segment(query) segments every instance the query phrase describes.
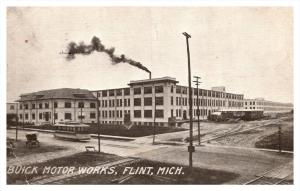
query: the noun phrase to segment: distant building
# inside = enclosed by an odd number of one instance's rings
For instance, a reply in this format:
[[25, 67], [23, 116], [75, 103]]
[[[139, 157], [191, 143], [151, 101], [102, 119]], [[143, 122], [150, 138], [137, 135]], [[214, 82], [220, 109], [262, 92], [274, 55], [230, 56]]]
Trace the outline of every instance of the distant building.
[[[100, 114], [100, 122], [103, 124], [124, 124], [124, 121], [130, 121], [137, 125], [147, 125], [151, 126], [155, 123], [160, 126], [167, 126], [169, 120], [173, 119], [174, 120], [189, 119], [188, 88], [189, 87], [177, 85], [178, 83], [175, 78], [167, 77], [160, 78], [155, 78], [151, 79], [130, 81], [129, 87], [114, 89], [110, 89], [93, 91], [94, 96], [98, 97], [100, 104], [99, 110]], [[200, 117], [201, 119], [205, 119], [213, 112], [223, 108], [243, 108], [243, 95], [241, 94], [225, 93], [225, 87], [222, 87], [211, 90], [199, 89]], [[196, 108], [197, 100], [197, 89], [193, 88], [193, 118], [196, 118], [197, 114]]]
[[56, 89], [40, 91], [21, 95], [19, 101], [19, 107], [18, 112], [19, 122], [38, 124], [42, 124], [46, 123], [53, 124], [57, 122], [66, 121], [74, 121], [86, 123], [97, 123], [97, 99], [90, 91], [83, 89], [79, 89], [63, 88], [61, 89]]
[[254, 99], [244, 99], [244, 109], [247, 110], [258, 110], [262, 109], [264, 112], [265, 113], [271, 113], [286, 112], [291, 112], [289, 111], [293, 110], [293, 104], [289, 103], [285, 103], [269, 101], [264, 99], [265, 98], [256, 98]]

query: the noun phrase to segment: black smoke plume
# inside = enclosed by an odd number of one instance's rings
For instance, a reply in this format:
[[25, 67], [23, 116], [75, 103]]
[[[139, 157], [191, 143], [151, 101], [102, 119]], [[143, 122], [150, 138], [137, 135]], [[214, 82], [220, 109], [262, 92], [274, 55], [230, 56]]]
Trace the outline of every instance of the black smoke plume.
[[84, 42], [77, 44], [75, 42], [71, 42], [68, 44], [67, 51], [67, 60], [71, 60], [74, 59], [76, 54], [87, 55], [88, 55], [95, 51], [100, 52], [106, 53], [110, 58], [112, 63], [114, 64], [123, 63], [127, 63], [138, 68], [143, 70], [149, 73], [150, 79], [151, 77], [151, 71], [141, 64], [141, 63], [128, 58], [123, 54], [119, 56], [118, 56], [114, 54], [115, 50], [115, 47], [107, 48], [103, 45], [98, 37], [94, 36], [91, 41], [92, 42], [88, 45], [84, 44]]

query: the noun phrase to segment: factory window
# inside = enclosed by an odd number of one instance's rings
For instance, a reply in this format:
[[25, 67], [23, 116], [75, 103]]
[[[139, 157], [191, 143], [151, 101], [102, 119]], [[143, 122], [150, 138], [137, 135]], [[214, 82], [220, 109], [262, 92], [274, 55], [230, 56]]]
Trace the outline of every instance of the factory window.
[[141, 93], [141, 88], [134, 88], [134, 95], [142, 94]]
[[124, 105], [126, 108], [127, 104], [127, 99], [124, 99]]
[[137, 118], [141, 118], [141, 110], [134, 110], [134, 117]]
[[120, 110], [120, 118], [122, 118], [122, 110]]
[[32, 120], [35, 120], [35, 113], [32, 113]]
[[22, 119], [22, 114], [21, 115], [20, 113], [19, 118]]
[[72, 118], [72, 114], [70, 113], [65, 113], [64, 119], [65, 118], [67, 120], [71, 120]]
[[134, 98], [134, 106], [141, 106], [141, 98]]
[[39, 119], [41, 120], [43, 117], [42, 113], [39, 113]]
[[119, 99], [117, 99], [116, 102], [116, 107], [119, 107]]
[[208, 97], [211, 97], [211, 91], [208, 91]]
[[163, 99], [163, 97], [155, 97], [155, 105], [163, 105], [164, 104]]
[[65, 108], [71, 108], [71, 102], [65, 102]]
[[151, 94], [152, 92], [152, 87], [151, 86], [149, 87], [144, 87], [144, 94]]
[[179, 94], [181, 93], [181, 87], [177, 86], [176, 89], [176, 93]]
[[179, 96], [179, 105], [181, 105], [181, 98]]
[[114, 96], [114, 90], [109, 90], [109, 96]]
[[124, 95], [130, 95], [130, 88], [125, 88], [124, 91]]
[[20, 104], [19, 109], [22, 109], [22, 104]]
[[103, 97], [107, 97], [107, 91], [105, 89], [103, 92], [102, 90], [102, 95]]
[[171, 105], [173, 105], [173, 97], [171, 95]]
[[176, 108], [176, 117], [178, 117], [178, 110]]
[[171, 109], [171, 117], [173, 117], [173, 109]]
[[42, 103], [39, 103], [39, 109], [42, 109]]
[[50, 108], [49, 107], [49, 103], [46, 103], [44, 104], [46, 109]]
[[96, 104], [94, 103], [90, 103], [90, 108], [96, 108]]
[[32, 104], [32, 109], [35, 109], [35, 104]]
[[144, 110], [144, 118], [152, 118], [152, 110]]
[[93, 112], [91, 112], [90, 115], [90, 119], [95, 119], [96, 118], [96, 114]]
[[163, 86], [155, 86], [155, 93], [163, 93], [163, 88], [164, 90]]
[[174, 90], [174, 86], [172, 84], [171, 88], [171, 92], [172, 94]]
[[121, 108], [122, 106], [122, 99], [119, 99], [119, 104]]
[[122, 91], [123, 90], [120, 89], [116, 90], [116, 94], [117, 96], [121, 96], [122, 95]]
[[187, 98], [185, 98], [185, 104], [187, 107]]
[[54, 108], [57, 108], [58, 107], [58, 103], [56, 102], [54, 102]]
[[109, 118], [111, 118], [112, 114], [111, 115], [111, 111], [109, 111]]
[[27, 121], [28, 117], [28, 113], [25, 114], [25, 118]]
[[199, 96], [202, 96], [203, 92], [202, 94], [202, 89], [200, 89], [199, 92]]
[[146, 97], [148, 98], [144, 98], [144, 106], [152, 106], [152, 97]]
[[14, 105], [10, 105], [10, 110], [14, 110]]
[[129, 107], [130, 105], [130, 98], [129, 97], [127, 102]]
[[84, 102], [79, 102], [78, 104], [78, 108], [84, 108]]
[[109, 107], [111, 107], [112, 103], [111, 105], [111, 100], [109, 100]]
[[155, 117], [158, 118], [164, 118], [164, 110], [156, 110], [155, 113]]
[[54, 113], [54, 120], [58, 119], [58, 113]]
[[180, 98], [176, 97], [176, 105], [178, 105], [178, 99]]
[[187, 88], [183, 88], [182, 92], [183, 94], [187, 94]]

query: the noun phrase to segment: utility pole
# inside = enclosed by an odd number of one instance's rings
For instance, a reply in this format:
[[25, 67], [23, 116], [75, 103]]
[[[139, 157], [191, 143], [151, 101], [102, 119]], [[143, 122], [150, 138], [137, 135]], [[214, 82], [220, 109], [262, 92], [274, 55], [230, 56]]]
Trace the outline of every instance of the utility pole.
[[280, 154], [282, 151], [281, 137], [282, 132], [281, 131], [281, 125], [279, 125], [278, 128], [278, 149]]
[[192, 109], [193, 104], [192, 97], [191, 78], [191, 74], [190, 57], [189, 45], [189, 41], [188, 39], [192, 37], [188, 34], [189, 33], [183, 32], [183, 34], [186, 38], [187, 51], [188, 65], [188, 75], [189, 93], [189, 108], [190, 126], [190, 133], [188, 150], [189, 154], [189, 167], [192, 172], [193, 162], [192, 157], [192, 153], [195, 152], [195, 148], [193, 145], [193, 126], [192, 115], [193, 107]]
[[19, 108], [18, 109], [19, 105], [17, 103], [17, 105], [16, 109], [17, 107], [16, 112], [17, 113], [16, 120], [16, 130], [15, 128], [16, 131], [15, 140], [18, 141], [18, 133], [19, 119], [18, 121], [19, 117], [19, 112], [18, 114]]
[[97, 107], [96, 106], [97, 110], [97, 130], [98, 144], [98, 151], [100, 154], [100, 116], [99, 107], [100, 103], [99, 98], [99, 92], [97, 92], [97, 103], [96, 101]]
[[198, 80], [202, 78], [198, 76], [194, 76], [195, 80], [196, 81], [192, 81], [195, 82], [197, 89], [197, 115], [198, 131], [198, 143], [199, 147], [201, 145], [200, 130], [200, 117], [199, 102], [199, 86], [201, 82], [198, 82], [200, 81]]
[[154, 87], [154, 119], [153, 134], [153, 146], [155, 143], [156, 129], [156, 124], [155, 126], [156, 120], [156, 99], [155, 86]]

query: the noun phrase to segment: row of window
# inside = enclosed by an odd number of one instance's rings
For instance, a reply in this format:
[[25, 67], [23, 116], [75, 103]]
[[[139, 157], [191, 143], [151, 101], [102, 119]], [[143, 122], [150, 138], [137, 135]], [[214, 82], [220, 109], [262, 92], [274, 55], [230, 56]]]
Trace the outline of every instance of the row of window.
[[[44, 113], [39, 113], [38, 118], [40, 120], [46, 119], [49, 120], [51, 119], [51, 112], [42, 112]], [[65, 113], [64, 114], [64, 119], [68, 120], [72, 120], [72, 113], [67, 112]], [[94, 119], [96, 118], [96, 114], [95, 112], [91, 112], [90, 115], [90, 119]], [[31, 115], [31, 120], [35, 120], [36, 119], [36, 115], [37, 114], [33, 113]], [[29, 119], [29, 114], [27, 113], [24, 114], [24, 119], [27, 120]], [[58, 119], [58, 113], [54, 113], [54, 118], [55, 120]], [[79, 120], [80, 118], [84, 119], [86, 117], [83, 115], [78, 115]], [[19, 114], [19, 118], [22, 119], [23, 119], [23, 114]]]
[[[128, 98], [129, 99], [124, 99], [106, 100], [102, 100], [101, 105], [99, 106], [105, 107], [122, 107], [122, 106], [124, 102], [124, 107], [130, 106], [130, 99]], [[145, 98], [144, 99], [144, 106], [151, 106], [153, 105], [152, 101], [152, 97], [147, 97]], [[153, 104], [159, 105], [163, 105], [164, 103], [163, 97], [155, 97], [155, 103]], [[140, 106], [142, 105], [142, 101], [141, 98], [134, 98], [134, 106]]]
[[[123, 88], [125, 89], [108, 90], [103, 90], [102, 93], [102, 97], [113, 96], [122, 96], [122, 92], [124, 92], [124, 95], [130, 95], [130, 88]], [[155, 86], [154, 89], [155, 89], [155, 93], [163, 93], [164, 89], [163, 86]], [[134, 95], [138, 95], [141, 94], [142, 90], [141, 92], [142, 88], [140, 87], [136, 87], [138, 88], [133, 88], [133, 93]], [[147, 86], [149, 87], [144, 87], [144, 94], [151, 94], [152, 92], [152, 86]], [[97, 94], [98, 98], [99, 97], [101, 96], [99, 92]]]
[[[112, 111], [110, 110], [108, 111], [102, 111], [102, 118], [122, 118], [123, 116], [123, 111], [121, 110]], [[158, 109], [157, 111], [156, 109], [155, 116], [158, 118], [163, 118], [164, 116], [164, 111], [160, 109]], [[151, 118], [153, 117], [152, 110], [144, 110], [144, 118]], [[142, 118], [142, 111], [140, 110], [134, 110], [134, 118]], [[131, 115], [130, 114], [130, 110], [124, 110], [124, 115], [127, 114]]]
[[[48, 102], [43, 104], [41, 103], [39, 103], [38, 106], [39, 109], [49, 109], [49, 104]], [[64, 108], [70, 108], [72, 107], [72, 103], [70, 102], [64, 102]], [[23, 109], [23, 106], [25, 110], [28, 109], [29, 109], [29, 104], [20, 104], [19, 108], [22, 109]], [[83, 102], [78, 102], [78, 108], [85, 108], [86, 106], [87, 105]], [[89, 104], [89, 107], [92, 108], [96, 108], [96, 103], [93, 102]], [[56, 102], [53, 103], [53, 108], [58, 108], [58, 103]], [[34, 103], [31, 104], [31, 109], [36, 109], [36, 104]]]
[[[188, 116], [187, 112], [186, 110], [176, 109], [175, 112], [176, 115], [174, 116], [179, 117], [183, 117], [187, 118]], [[217, 111], [216, 110], [200, 109], [199, 110], [199, 116], [206, 116], [211, 112]], [[194, 109], [193, 112], [193, 116], [198, 116], [197, 113], [197, 109]], [[171, 117], [174, 117], [173, 108], [171, 111]]]

